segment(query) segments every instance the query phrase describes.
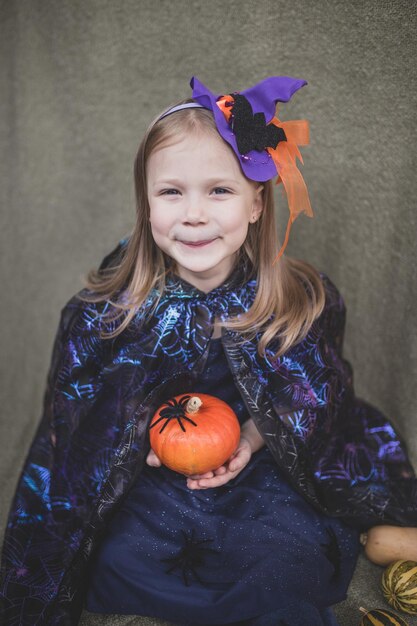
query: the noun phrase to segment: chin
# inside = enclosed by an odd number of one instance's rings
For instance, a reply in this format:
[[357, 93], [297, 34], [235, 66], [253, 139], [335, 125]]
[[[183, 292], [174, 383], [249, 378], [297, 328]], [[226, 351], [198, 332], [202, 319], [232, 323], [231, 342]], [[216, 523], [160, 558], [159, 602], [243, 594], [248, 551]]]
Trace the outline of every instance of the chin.
[[206, 258], [196, 258], [196, 256], [193, 258], [177, 255], [173, 257], [176, 263], [178, 268], [182, 268], [186, 271], [193, 272], [209, 272], [214, 271], [218, 267], [222, 267], [222, 259], [217, 260], [213, 259], [213, 255], [207, 255]]
[[[215, 274], [216, 272], [215, 266], [210, 265], [206, 265], [190, 266], [183, 264], [177, 264], [177, 268], [185, 272], [189, 272], [189, 273], [201, 275], [202, 278], [210, 278], [212, 274]], [[203, 275], [207, 274], [207, 276]]]
[[222, 262], [224, 259], [215, 260], [211, 259], [185, 259], [175, 258], [177, 268], [187, 272], [204, 275], [207, 274], [207, 278], [216, 273], [220, 274], [224, 273], [226, 264]]

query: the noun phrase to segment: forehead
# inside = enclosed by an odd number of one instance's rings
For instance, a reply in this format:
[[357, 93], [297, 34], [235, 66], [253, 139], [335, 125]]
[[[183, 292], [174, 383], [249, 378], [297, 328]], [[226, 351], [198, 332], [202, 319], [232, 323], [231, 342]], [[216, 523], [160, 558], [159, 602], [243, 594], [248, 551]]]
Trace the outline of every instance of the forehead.
[[167, 144], [162, 144], [152, 151], [148, 159], [147, 166], [148, 176], [152, 178], [167, 174], [172, 175], [197, 175], [211, 177], [224, 177], [227, 172], [227, 176], [246, 181], [237, 159], [227, 144], [216, 134], [207, 132], [199, 132], [180, 137], [175, 141], [171, 141]]

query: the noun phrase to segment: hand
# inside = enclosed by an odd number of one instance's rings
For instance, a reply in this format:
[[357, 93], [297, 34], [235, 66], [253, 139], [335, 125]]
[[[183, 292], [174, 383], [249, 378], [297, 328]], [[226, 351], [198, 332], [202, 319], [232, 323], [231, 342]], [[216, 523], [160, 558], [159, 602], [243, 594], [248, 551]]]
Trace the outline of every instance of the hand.
[[147, 456], [146, 461], [147, 464], [152, 467], [160, 467], [162, 464], [160, 460], [155, 453], [152, 448], [151, 448]]
[[224, 485], [238, 475], [248, 463], [252, 455], [252, 447], [250, 441], [241, 435], [238, 447], [227, 462], [215, 470], [198, 475], [194, 475], [187, 478], [187, 487], [193, 490], [198, 489], [204, 489], [216, 487]]

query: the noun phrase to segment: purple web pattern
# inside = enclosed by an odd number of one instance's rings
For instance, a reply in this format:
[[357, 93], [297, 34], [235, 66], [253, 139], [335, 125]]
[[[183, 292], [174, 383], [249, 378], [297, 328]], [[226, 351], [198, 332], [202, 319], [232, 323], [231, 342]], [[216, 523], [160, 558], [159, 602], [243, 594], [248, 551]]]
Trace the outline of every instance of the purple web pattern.
[[[147, 453], [147, 428], [155, 408], [169, 397], [192, 390], [192, 383], [203, 369], [214, 316], [225, 317], [246, 311], [255, 299], [256, 283], [237, 276], [206, 295], [175, 276], [168, 284], [151, 320], [143, 323], [145, 310], [137, 315], [129, 330], [110, 343], [99, 339], [104, 309], [73, 298], [63, 310], [49, 374], [43, 417], [26, 461], [11, 508], [3, 551], [1, 592], [3, 600], [2, 625], [23, 626], [66, 624], [80, 614], [86, 585], [86, 565], [98, 537], [115, 506], [131, 484]], [[390, 422], [377, 410], [354, 397], [351, 368], [341, 354], [345, 317], [344, 304], [335, 287], [323, 276], [327, 294], [326, 308], [305, 339], [276, 361], [272, 345], [265, 360], [258, 357], [255, 339], [239, 347], [237, 334], [227, 331], [223, 337], [226, 354], [237, 386], [276, 461], [295, 488], [316, 507], [330, 515], [340, 517], [362, 528], [378, 523], [417, 524], [417, 498], [416, 481], [401, 439]]]

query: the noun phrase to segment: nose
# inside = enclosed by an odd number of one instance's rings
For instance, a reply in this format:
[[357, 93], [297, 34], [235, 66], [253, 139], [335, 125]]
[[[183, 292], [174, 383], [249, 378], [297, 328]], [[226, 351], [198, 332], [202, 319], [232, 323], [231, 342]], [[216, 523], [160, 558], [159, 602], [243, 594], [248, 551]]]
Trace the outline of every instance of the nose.
[[205, 205], [204, 199], [198, 194], [191, 194], [186, 200], [184, 205], [183, 222], [191, 224], [207, 223], [208, 217]]

